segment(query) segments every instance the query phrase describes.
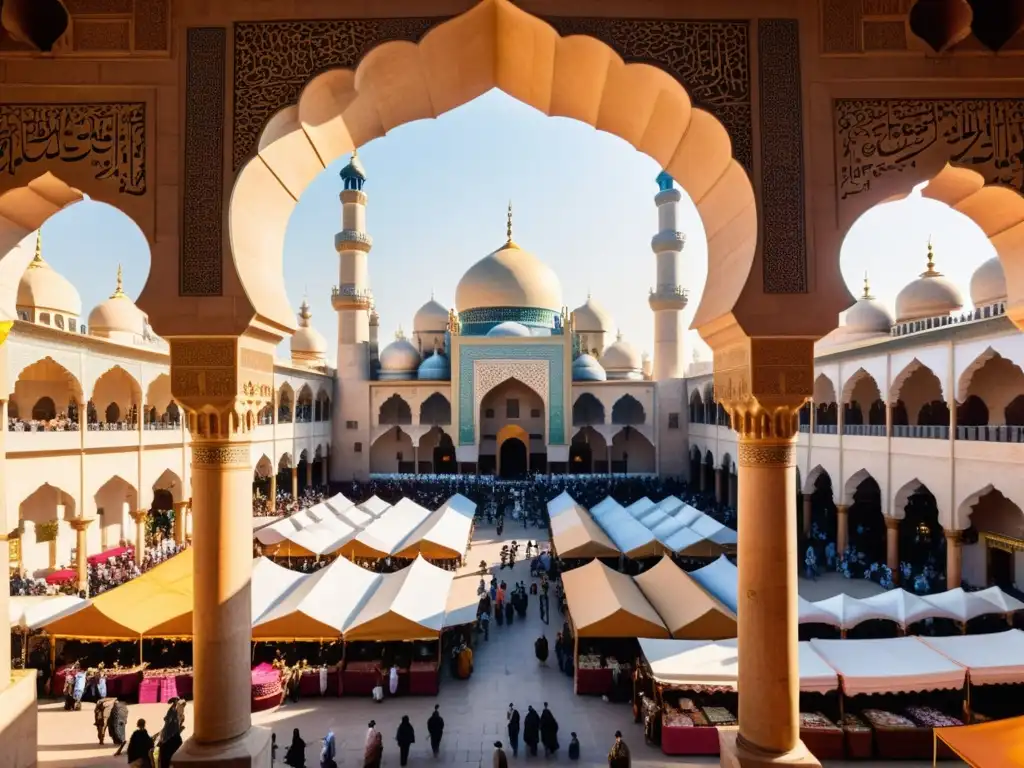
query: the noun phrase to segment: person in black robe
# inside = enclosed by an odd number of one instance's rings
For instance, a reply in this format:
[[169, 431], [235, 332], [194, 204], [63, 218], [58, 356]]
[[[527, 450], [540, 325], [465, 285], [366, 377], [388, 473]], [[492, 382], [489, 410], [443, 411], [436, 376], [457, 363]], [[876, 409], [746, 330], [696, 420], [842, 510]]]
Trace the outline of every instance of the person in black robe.
[[514, 608], [511, 600], [505, 603], [504, 607], [505, 617], [507, 625], [512, 625], [514, 621]]
[[400, 754], [400, 766], [407, 766], [409, 753], [411, 746], [415, 741], [415, 736], [413, 727], [407, 715], [404, 715], [396, 733], [396, 740], [399, 746]]
[[119, 699], [114, 703], [113, 708], [110, 714], [108, 724], [108, 730], [115, 745], [119, 748], [114, 754], [116, 756], [120, 755], [126, 746], [126, 729], [129, 712], [127, 704]]
[[284, 757], [284, 764], [292, 768], [305, 768], [306, 764], [306, 742], [301, 738], [299, 729], [294, 727], [292, 741]]
[[137, 730], [131, 735], [127, 750], [127, 759], [129, 766], [152, 766], [152, 755], [154, 748], [154, 740], [148, 733], [146, 729], [146, 722], [143, 718], [137, 721]]
[[535, 642], [535, 654], [538, 660], [542, 664], [546, 664], [549, 650], [548, 643], [545, 636], [541, 635]]
[[519, 737], [520, 729], [520, 712], [510, 703], [507, 730], [509, 739], [509, 743], [512, 749], [514, 758], [518, 756]]
[[442, 739], [444, 727], [444, 721], [439, 712], [439, 705], [435, 705], [434, 710], [427, 722], [427, 728], [433, 756], [438, 757], [440, 745]]
[[545, 701], [539, 720], [541, 739], [545, 749], [545, 755], [550, 756], [556, 753], [559, 749], [559, 745], [557, 737], [558, 727], [557, 722], [548, 708], [548, 704]]
[[540, 740], [540, 717], [531, 704], [524, 719], [523, 728], [523, 740], [527, 747], [531, 756], [536, 756], [538, 744]]

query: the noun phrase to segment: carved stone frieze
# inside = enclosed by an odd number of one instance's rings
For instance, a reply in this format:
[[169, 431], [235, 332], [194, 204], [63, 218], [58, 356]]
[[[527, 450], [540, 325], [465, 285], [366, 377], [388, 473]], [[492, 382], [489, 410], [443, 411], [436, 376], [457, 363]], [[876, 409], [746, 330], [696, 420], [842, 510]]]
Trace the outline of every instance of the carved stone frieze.
[[220, 444], [222, 445], [212, 444], [214, 445], [197, 445], [192, 447], [191, 453], [193, 466], [204, 467], [222, 467], [226, 465], [243, 465], [248, 466], [250, 459], [249, 445]]
[[922, 155], [935, 151], [942, 159], [978, 171], [989, 184], [998, 184], [1024, 191], [1024, 99], [838, 99], [833, 105], [837, 134], [836, 177], [840, 200], [844, 201], [871, 190], [874, 183], [916, 168]]
[[172, 339], [170, 343], [171, 353], [171, 384], [173, 397], [187, 409], [195, 410], [213, 403], [221, 404], [234, 398], [238, 392], [236, 359], [235, 354], [236, 344], [235, 340]]
[[183, 296], [220, 296], [223, 289], [222, 250], [224, 125], [227, 45], [226, 29], [221, 28], [194, 28], [188, 30], [185, 93], [185, 149], [183, 214], [179, 294]]
[[803, 293], [808, 290], [805, 213], [799, 23], [792, 19], [763, 19], [758, 22], [758, 39], [760, 98], [761, 160], [762, 264], [765, 293]]
[[145, 195], [147, 188], [146, 147], [146, 103], [121, 103], [76, 103], [54, 104], [10, 103], [0, 105], [0, 174], [15, 176], [24, 165], [28, 174], [38, 175], [37, 171], [27, 169], [35, 162], [57, 160], [67, 163], [87, 163], [96, 180], [116, 182], [119, 193], [136, 196]]
[[764, 444], [754, 442], [740, 441], [738, 448], [738, 465], [751, 467], [768, 466], [796, 466], [796, 443]]

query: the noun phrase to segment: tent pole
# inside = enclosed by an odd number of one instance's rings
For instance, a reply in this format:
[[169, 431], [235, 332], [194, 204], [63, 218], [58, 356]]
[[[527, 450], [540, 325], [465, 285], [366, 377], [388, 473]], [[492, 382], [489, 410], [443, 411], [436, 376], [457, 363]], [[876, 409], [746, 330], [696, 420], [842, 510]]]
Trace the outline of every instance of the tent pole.
[[573, 676], [573, 685], [574, 695], [578, 695], [578, 669], [579, 647], [579, 639], [578, 632], [574, 632], [574, 653]]
[[140, 667], [143, 663], [143, 640], [141, 636], [139, 639], [139, 659]]

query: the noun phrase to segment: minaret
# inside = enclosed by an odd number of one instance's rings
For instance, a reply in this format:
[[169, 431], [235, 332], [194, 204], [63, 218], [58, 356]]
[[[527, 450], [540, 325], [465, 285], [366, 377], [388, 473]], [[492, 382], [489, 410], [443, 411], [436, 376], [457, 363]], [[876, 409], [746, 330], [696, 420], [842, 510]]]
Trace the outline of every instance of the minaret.
[[366, 210], [367, 196], [363, 189], [367, 177], [357, 153], [353, 151], [350, 161], [339, 173], [344, 185], [340, 195], [342, 206], [342, 228], [335, 236], [335, 247], [339, 255], [339, 284], [332, 289], [332, 305], [338, 316], [338, 333], [335, 411], [332, 423], [331, 478], [336, 481], [367, 478], [369, 469], [370, 403], [369, 382], [372, 377], [371, 315], [373, 304], [368, 267], [368, 254], [372, 246], [372, 239], [366, 232]]
[[683, 311], [687, 304], [687, 294], [680, 284], [681, 254], [685, 244], [685, 235], [678, 230], [678, 205], [682, 195], [674, 186], [674, 179], [664, 171], [656, 178], [660, 189], [654, 200], [658, 208], [659, 232], [652, 238], [651, 246], [656, 258], [657, 287], [650, 289], [649, 304], [654, 313], [655, 327], [655, 346], [652, 376], [653, 380], [660, 381], [682, 377], [684, 372], [684, 342], [685, 328], [683, 320]]

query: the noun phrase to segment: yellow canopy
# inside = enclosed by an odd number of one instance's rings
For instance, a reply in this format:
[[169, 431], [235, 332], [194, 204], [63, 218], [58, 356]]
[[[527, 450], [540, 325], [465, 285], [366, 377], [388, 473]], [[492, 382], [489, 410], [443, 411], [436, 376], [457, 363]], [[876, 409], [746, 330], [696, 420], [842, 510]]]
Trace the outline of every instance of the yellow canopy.
[[943, 741], [965, 762], [974, 768], [998, 768], [1024, 765], [1024, 716], [967, 726], [934, 728], [935, 737]]
[[192, 637], [193, 581], [193, 554], [190, 548], [138, 577], [96, 597], [83, 609], [46, 625], [45, 629], [50, 635], [97, 640], [137, 640], [143, 637]]
[[593, 560], [588, 565], [563, 573], [562, 580], [569, 611], [578, 637], [635, 637], [668, 638], [669, 633], [664, 623], [632, 578], [609, 568], [597, 560]]
[[580, 558], [619, 557], [620, 552], [613, 542], [601, 529], [586, 510], [577, 503], [551, 518], [552, 542], [553, 547], [558, 556], [565, 559]]
[[661, 617], [675, 639], [700, 640], [716, 640], [737, 637], [737, 617], [731, 610], [708, 593], [668, 557], [663, 557], [654, 567], [633, 577], [634, 582]]

